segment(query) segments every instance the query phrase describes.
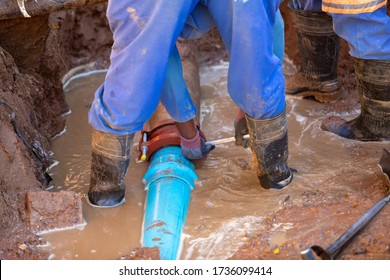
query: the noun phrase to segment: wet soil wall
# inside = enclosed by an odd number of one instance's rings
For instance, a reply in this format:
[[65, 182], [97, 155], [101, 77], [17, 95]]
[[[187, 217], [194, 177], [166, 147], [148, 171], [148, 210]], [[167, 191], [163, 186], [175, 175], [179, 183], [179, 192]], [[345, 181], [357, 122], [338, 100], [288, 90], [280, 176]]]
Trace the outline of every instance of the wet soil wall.
[[[99, 3], [84, 8], [62, 11], [50, 14], [43, 14], [27, 18], [16, 17], [0, 21], [0, 188], [0, 259], [39, 259], [47, 257], [44, 251], [38, 249], [39, 239], [32, 233], [27, 219], [25, 201], [27, 192], [45, 189], [50, 180], [45, 172], [52, 162], [50, 150], [50, 140], [63, 130], [66, 124], [62, 115], [69, 110], [63, 94], [61, 79], [66, 72], [76, 66], [94, 61], [93, 67], [105, 68], [108, 64], [110, 48], [112, 39], [105, 16], [106, 3]], [[0, 13], [7, 7], [2, 6]]]

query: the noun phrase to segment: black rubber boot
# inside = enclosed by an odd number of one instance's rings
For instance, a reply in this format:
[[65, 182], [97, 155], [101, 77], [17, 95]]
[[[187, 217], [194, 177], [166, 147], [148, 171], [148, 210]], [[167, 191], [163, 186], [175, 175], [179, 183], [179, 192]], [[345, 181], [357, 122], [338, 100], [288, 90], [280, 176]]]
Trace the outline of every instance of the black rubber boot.
[[355, 58], [355, 70], [358, 88], [360, 95], [361, 112], [357, 118], [350, 121], [346, 121], [339, 117], [329, 117], [323, 121], [321, 128], [339, 135], [345, 138], [363, 141], [381, 141], [390, 139], [390, 61], [376, 60], [364, 60]]
[[90, 179], [90, 187], [88, 193], [88, 199], [90, 204], [97, 207], [113, 207], [122, 204], [125, 199], [125, 191], [126, 187], [124, 183], [124, 179], [129, 165], [131, 153], [131, 147], [133, 142], [134, 134], [128, 135], [116, 135], [93, 130], [92, 137], [92, 155]]
[[285, 110], [281, 114], [276, 117], [268, 119], [253, 119], [247, 115], [245, 115], [247, 122], [248, 130], [250, 137], [250, 143], [255, 161], [258, 167], [258, 176], [261, 187], [268, 189], [281, 189], [289, 184], [293, 178], [293, 174], [287, 164], [288, 154], [287, 120]]
[[337, 67], [340, 43], [339, 38], [333, 30], [332, 18], [327, 14], [323, 12], [310, 12], [294, 9], [291, 2], [288, 5], [296, 31], [297, 41], [301, 62], [300, 70], [294, 75], [286, 78], [286, 94], [303, 97], [314, 97], [317, 101], [326, 103], [335, 101], [341, 97], [341, 84], [337, 77]]
[[386, 13], [390, 18], [390, 0], [387, 0], [387, 4]]

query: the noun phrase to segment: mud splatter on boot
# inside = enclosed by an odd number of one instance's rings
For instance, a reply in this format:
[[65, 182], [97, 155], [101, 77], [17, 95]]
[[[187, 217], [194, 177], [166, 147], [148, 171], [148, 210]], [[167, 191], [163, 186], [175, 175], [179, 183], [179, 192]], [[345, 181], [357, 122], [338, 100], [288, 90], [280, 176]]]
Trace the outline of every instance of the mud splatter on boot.
[[286, 77], [286, 94], [302, 97], [314, 97], [317, 101], [325, 103], [336, 101], [341, 97], [342, 93], [341, 84], [337, 77], [337, 67], [339, 52], [340, 40], [333, 30], [333, 25], [332, 18], [324, 12], [310, 12], [294, 9], [290, 1], [288, 6], [296, 29], [297, 42], [301, 60], [301, 65], [300, 69], [295, 75]]
[[261, 187], [268, 189], [281, 189], [288, 185], [292, 181], [293, 175], [292, 170], [287, 166], [288, 152], [287, 121], [285, 110], [283, 112], [274, 118], [266, 119], [254, 119], [245, 114], [247, 122], [250, 139], [251, 148], [258, 168], [258, 176]]
[[360, 97], [361, 113], [357, 118], [350, 121], [346, 121], [339, 117], [328, 117], [322, 122], [321, 127], [323, 130], [331, 132], [348, 139], [353, 139], [363, 141], [381, 141], [390, 139], [390, 61], [372, 60], [364, 60], [355, 58], [355, 70]]
[[131, 153], [131, 146], [133, 142], [134, 134], [128, 135], [117, 135], [101, 132], [94, 130], [92, 134], [92, 159], [91, 164], [90, 187], [88, 193], [88, 198], [90, 205], [98, 207], [111, 207], [119, 205], [123, 203], [125, 198], [125, 191], [126, 187], [124, 183], [124, 179], [129, 165]]

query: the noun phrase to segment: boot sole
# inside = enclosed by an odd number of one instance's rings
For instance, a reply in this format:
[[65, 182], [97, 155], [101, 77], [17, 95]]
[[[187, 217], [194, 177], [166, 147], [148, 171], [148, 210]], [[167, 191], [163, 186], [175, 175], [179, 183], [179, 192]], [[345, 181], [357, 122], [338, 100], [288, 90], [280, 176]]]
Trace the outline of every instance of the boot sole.
[[90, 206], [96, 208], [113, 208], [121, 205], [125, 203], [125, 197], [118, 203], [114, 205], [108, 206], [102, 206], [94, 204], [90, 201], [88, 195], [85, 195], [86, 203]]

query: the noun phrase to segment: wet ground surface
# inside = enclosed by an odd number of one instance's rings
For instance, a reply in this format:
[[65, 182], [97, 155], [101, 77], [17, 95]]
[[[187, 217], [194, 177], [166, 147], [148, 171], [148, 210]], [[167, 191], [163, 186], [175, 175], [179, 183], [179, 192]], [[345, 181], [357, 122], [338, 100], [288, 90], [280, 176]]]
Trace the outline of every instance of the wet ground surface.
[[[340, 138], [320, 129], [321, 122], [327, 116], [337, 114], [348, 119], [358, 116], [358, 108], [353, 107], [343, 112], [334, 109], [335, 105], [324, 105], [311, 100], [304, 100], [287, 97], [287, 109], [289, 132], [290, 166], [298, 170], [292, 183], [282, 191], [264, 190], [259, 187], [252, 161], [251, 152], [231, 143], [218, 145], [205, 161], [196, 162], [199, 179], [191, 195], [191, 200], [183, 233], [182, 259], [300, 259], [299, 252], [314, 243], [325, 247], [334, 241], [386, 192], [378, 164], [382, 148], [389, 147], [388, 143], [363, 143]], [[128, 254], [140, 245], [145, 193], [141, 179], [147, 168], [147, 164], [137, 164], [134, 158], [136, 151], [134, 146], [132, 161], [126, 178], [127, 188], [125, 205], [110, 209], [95, 209], [84, 203], [83, 213], [88, 225], [82, 228], [47, 234], [42, 236], [53, 259], [115, 259]], [[65, 132], [54, 140], [52, 149], [59, 164], [50, 170], [54, 181], [52, 191], [63, 189], [84, 193], [88, 191], [90, 160], [90, 143], [91, 129], [87, 122], [87, 112], [92, 100], [94, 91], [103, 80], [105, 74], [97, 74], [74, 80], [68, 85], [66, 97], [72, 113], [67, 115], [67, 127]], [[201, 69], [202, 102], [201, 107], [202, 128], [210, 141], [234, 136], [233, 121], [236, 108], [226, 92], [227, 61]], [[390, 209], [386, 208], [340, 257], [350, 259], [390, 259], [390, 237], [387, 230], [390, 225]]]
[[[185, 231], [183, 258], [214, 258], [220, 249], [224, 258], [251, 259], [279, 259], [299, 258], [299, 251], [314, 243], [325, 247], [332, 242], [366, 211], [372, 204], [385, 194], [386, 190], [376, 169], [381, 147], [387, 143], [365, 144], [340, 140], [320, 131], [316, 118], [322, 119], [326, 116], [339, 115], [351, 118], [357, 114], [358, 102], [353, 64], [346, 41], [341, 40], [338, 73], [347, 93], [340, 102], [328, 105], [314, 105], [310, 102], [288, 103], [288, 109], [298, 108], [299, 118], [289, 112], [290, 126], [300, 124], [290, 131], [290, 165], [301, 167], [292, 185], [278, 194], [258, 190], [250, 162], [251, 155], [232, 144], [221, 146], [210, 155], [211, 162], [198, 163], [198, 174], [202, 174], [191, 197], [193, 205], [201, 205], [204, 209], [191, 206]], [[105, 3], [90, 8], [54, 14], [47, 19], [43, 16], [35, 19], [17, 19], [3, 24], [0, 66], [1, 101], [0, 128], [0, 164], [2, 172], [0, 178], [0, 254], [2, 259], [47, 259], [46, 248], [51, 252], [50, 258], [115, 258], [119, 255], [126, 254], [139, 244], [140, 223], [145, 194], [140, 180], [147, 166], [132, 164], [129, 175], [128, 203], [120, 210], [101, 212], [84, 205], [83, 213], [88, 223], [85, 228], [51, 234], [39, 241], [32, 231], [26, 208], [26, 193], [40, 191], [49, 183], [44, 173], [49, 163], [36, 152], [37, 145], [50, 155], [50, 139], [64, 128], [61, 114], [68, 110], [61, 88], [61, 77], [70, 69], [93, 62], [92, 69], [107, 68], [112, 38], [105, 16]], [[72, 114], [67, 116], [67, 121], [73, 120], [65, 135], [56, 139], [59, 143], [54, 153], [61, 165], [52, 169], [56, 182], [51, 191], [70, 188], [83, 194], [88, 189], [90, 129], [86, 122], [86, 112], [76, 112], [76, 106], [88, 107], [96, 85], [88, 80], [86, 89], [80, 87], [80, 95], [76, 96]], [[339, 257], [347, 259], [389, 259], [389, 238], [390, 214], [387, 206], [361, 235]], [[227, 60], [228, 56], [215, 29], [198, 41], [200, 64], [215, 65], [213, 74], [223, 74], [227, 67], [218, 63], [221, 59]], [[295, 37], [296, 33], [286, 6], [287, 1], [282, 1], [281, 10], [285, 23], [286, 54], [299, 66], [299, 55]], [[210, 139], [231, 135], [234, 109], [229, 106], [227, 112], [213, 111], [217, 115], [224, 115], [227, 127], [219, 130], [203, 123]], [[135, 258], [141, 259], [155, 258], [155, 252], [143, 248]], [[212, 76], [203, 80], [204, 90], [214, 97]], [[11, 111], [16, 112], [16, 123], [10, 122]], [[334, 176], [342, 177], [340, 186]], [[47, 20], [51, 29], [43, 28]], [[82, 103], [79, 96], [88, 95]], [[238, 243], [242, 245], [233, 255]], [[265, 211], [262, 202], [270, 209]], [[234, 178], [239, 173], [240, 182]], [[222, 98], [216, 94], [217, 99], [220, 103]], [[77, 125], [82, 125], [82, 129], [76, 130]], [[201, 197], [203, 193], [212, 197]], [[52, 242], [48, 247], [47, 239]], [[230, 237], [234, 243], [228, 243]], [[264, 201], [257, 197], [264, 196]]]

